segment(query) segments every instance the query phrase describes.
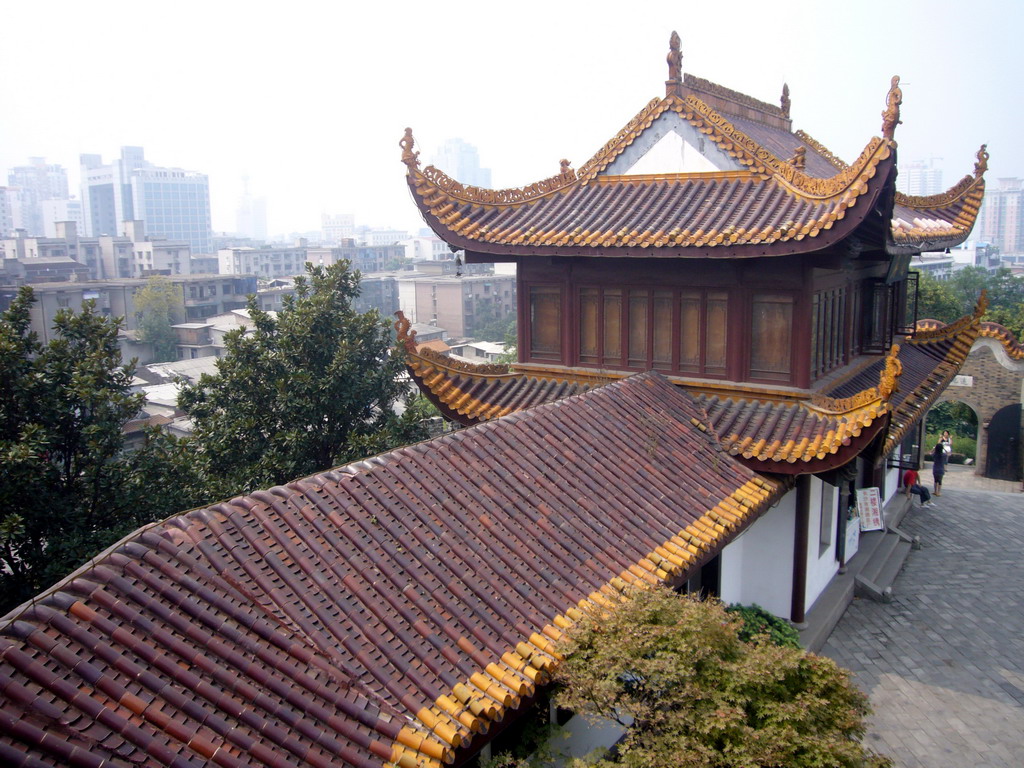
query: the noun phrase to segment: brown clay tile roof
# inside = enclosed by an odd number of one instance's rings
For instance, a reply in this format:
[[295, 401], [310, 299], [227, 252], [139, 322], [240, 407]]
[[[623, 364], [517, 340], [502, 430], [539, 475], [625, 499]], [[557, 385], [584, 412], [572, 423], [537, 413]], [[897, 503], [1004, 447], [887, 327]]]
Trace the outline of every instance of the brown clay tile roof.
[[[914, 336], [906, 339], [900, 344], [898, 356], [901, 371], [897, 387], [890, 398], [892, 415], [883, 451], [887, 452], [895, 448], [928, 410], [960, 370], [981, 330], [980, 318], [988, 304], [984, 293], [974, 313], [948, 325], [917, 330]], [[873, 378], [878, 379], [883, 363], [875, 363], [836, 385], [829, 395], [838, 398], [848, 397]]]
[[139, 531], [0, 623], [0, 761], [5, 765], [439, 766], [453, 759], [455, 751], [534, 691], [557, 661], [553, 643], [583, 612], [612, 599], [626, 585], [680, 580], [740, 532], [785, 491], [784, 485], [759, 476], [724, 453], [697, 401], [653, 372], [290, 484], [177, 516]]
[[[982, 321], [979, 327], [979, 337], [990, 338], [1000, 342], [1008, 356], [1015, 360], [1024, 360], [1024, 347], [1010, 330], [1001, 324], [989, 321]], [[944, 323], [932, 319], [918, 320], [916, 328], [920, 331], [935, 331], [946, 327]]]
[[[812, 170], [805, 172], [771, 152], [692, 94], [683, 99], [672, 95], [650, 103], [576, 173], [571, 168], [550, 179], [516, 190], [489, 190], [464, 186], [431, 166], [420, 170], [410, 130], [402, 142], [410, 189], [427, 222], [446, 242], [481, 253], [608, 255], [696, 257], [731, 257], [805, 252], [820, 249], [840, 239], [870, 212], [873, 201], [892, 173], [892, 141], [873, 138], [853, 165], [837, 168], [813, 150]], [[601, 176], [611, 163], [662, 114], [674, 110], [737, 161], [744, 171], [646, 176]], [[768, 136], [769, 128], [747, 120], [744, 125]]]
[[968, 237], [978, 217], [985, 191], [984, 173], [987, 168], [987, 153], [984, 146], [979, 151], [974, 175], [968, 175], [944, 193], [925, 197], [912, 197], [897, 192], [893, 211], [891, 231], [894, 242], [902, 246], [913, 246], [920, 250], [935, 250], [960, 244]]

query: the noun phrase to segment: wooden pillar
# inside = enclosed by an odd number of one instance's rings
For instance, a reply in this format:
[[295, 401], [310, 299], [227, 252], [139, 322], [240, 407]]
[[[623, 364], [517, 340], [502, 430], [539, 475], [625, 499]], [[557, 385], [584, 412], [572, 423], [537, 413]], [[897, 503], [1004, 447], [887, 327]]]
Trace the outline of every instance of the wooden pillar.
[[790, 621], [797, 626], [805, 624], [805, 603], [809, 525], [811, 496], [810, 491], [811, 475], [800, 475], [797, 479], [796, 488], [793, 561], [792, 592]]

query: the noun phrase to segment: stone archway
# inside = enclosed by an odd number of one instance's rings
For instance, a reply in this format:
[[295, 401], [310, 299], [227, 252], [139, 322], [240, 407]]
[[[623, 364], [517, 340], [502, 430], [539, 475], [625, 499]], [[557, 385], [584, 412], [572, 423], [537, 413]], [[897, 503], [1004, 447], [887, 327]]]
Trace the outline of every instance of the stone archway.
[[[993, 419], [1002, 408], [1024, 403], [1024, 350], [1009, 331], [997, 324], [985, 322], [982, 326], [982, 333], [975, 342], [960, 372], [943, 394], [936, 400], [935, 404], [948, 401], [962, 402], [970, 407], [978, 417], [976, 474], [985, 475], [988, 461], [989, 430]], [[1024, 437], [1023, 425], [1018, 428], [1018, 446]]]

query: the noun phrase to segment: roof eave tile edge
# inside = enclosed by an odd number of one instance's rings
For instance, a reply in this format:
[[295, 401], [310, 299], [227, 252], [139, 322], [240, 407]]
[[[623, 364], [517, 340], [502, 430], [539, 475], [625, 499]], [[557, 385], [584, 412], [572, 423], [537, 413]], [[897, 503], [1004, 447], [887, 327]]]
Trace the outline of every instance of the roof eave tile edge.
[[[915, 345], [953, 338], [954, 342], [950, 347], [945, 357], [935, 368], [939, 379], [934, 382], [930, 392], [926, 397], [915, 402], [912, 407], [914, 414], [907, 414], [906, 401], [895, 412], [883, 447], [882, 455], [887, 455], [901, 442], [911, 427], [924, 417], [931, 405], [938, 399], [961, 369], [969, 354], [974, 341], [981, 335], [981, 317], [987, 307], [987, 294], [983, 291], [973, 314], [964, 316], [954, 323], [939, 329], [926, 331], [929, 335], [924, 339], [907, 339], [907, 343]], [[904, 421], [896, 422], [897, 416], [906, 417]]]
[[[532, 696], [538, 686], [546, 683], [561, 660], [558, 644], [575, 624], [591, 615], [597, 615], [620, 600], [631, 589], [647, 589], [660, 584], [678, 585], [691, 572], [733, 540], [791, 488], [792, 482], [785, 478], [773, 479], [754, 472], [749, 480], [670, 539], [658, 546], [572, 607], [552, 618], [551, 622], [504, 653], [500, 659], [455, 686], [436, 700], [433, 706], [417, 713], [418, 724], [406, 726], [395, 743], [392, 761], [396, 766], [440, 766], [438, 758], [418, 752], [411, 746], [418, 739], [434, 753], [442, 751], [444, 763], [455, 758], [448, 745], [468, 744], [474, 733], [473, 723], [485, 730], [483, 720], [500, 720], [506, 710], [517, 708], [524, 697]], [[438, 724], [460, 723], [462, 733], [458, 736], [437, 731]]]

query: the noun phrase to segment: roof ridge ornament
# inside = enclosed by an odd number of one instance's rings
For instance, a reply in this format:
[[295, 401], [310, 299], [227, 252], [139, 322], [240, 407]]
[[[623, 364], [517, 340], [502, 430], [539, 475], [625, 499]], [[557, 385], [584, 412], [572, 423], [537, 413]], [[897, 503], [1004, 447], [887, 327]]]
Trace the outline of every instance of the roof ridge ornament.
[[399, 144], [402, 149], [402, 162], [406, 164], [410, 171], [419, 170], [419, 152], [413, 152], [414, 140], [411, 127], [407, 127], [403, 137], [400, 141]]
[[681, 99], [683, 98], [682, 86], [682, 75], [681, 66], [682, 56], [680, 48], [680, 39], [676, 31], [673, 31], [670, 38], [670, 50], [667, 56], [666, 60], [668, 64], [669, 74], [666, 84], [666, 98], [675, 97]]
[[784, 83], [780, 101], [780, 106], [783, 117], [790, 119], [791, 100], [790, 95], [790, 91], [787, 83]]
[[883, 138], [890, 140], [894, 140], [894, 134], [896, 126], [902, 123], [900, 119], [900, 107], [902, 103], [902, 91], [899, 87], [900, 78], [898, 75], [894, 75], [891, 80], [891, 85], [886, 98], [886, 109], [881, 113], [883, 118], [882, 129], [881, 128]]
[[798, 170], [804, 170], [806, 166], [806, 153], [807, 149], [805, 145], [800, 145], [794, 150], [794, 154], [789, 162]]
[[411, 324], [404, 314], [403, 310], [398, 310], [394, 314], [397, 319], [394, 325], [397, 334], [396, 339], [397, 345], [408, 353], [417, 353], [416, 336], [417, 332], [411, 328]]
[[903, 369], [902, 363], [898, 358], [901, 345], [893, 343], [891, 347], [889, 354], [885, 359], [885, 363], [881, 372], [878, 388], [879, 394], [883, 401], [888, 401], [893, 393], [898, 392], [898, 380], [902, 373]]
[[982, 144], [977, 154], [977, 161], [974, 168], [974, 176], [979, 179], [988, 169], [988, 161], [990, 157], [989, 153], [987, 151], [987, 144]]

